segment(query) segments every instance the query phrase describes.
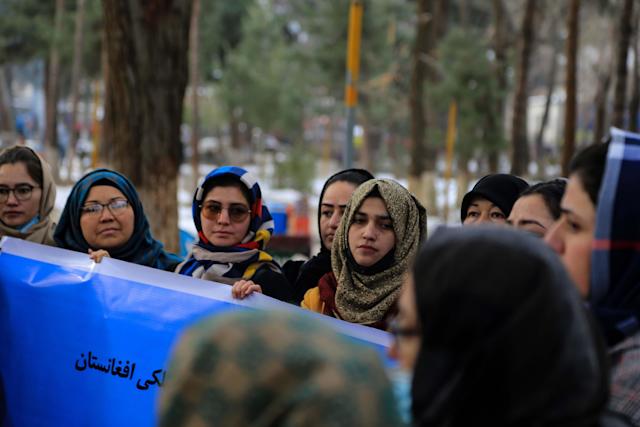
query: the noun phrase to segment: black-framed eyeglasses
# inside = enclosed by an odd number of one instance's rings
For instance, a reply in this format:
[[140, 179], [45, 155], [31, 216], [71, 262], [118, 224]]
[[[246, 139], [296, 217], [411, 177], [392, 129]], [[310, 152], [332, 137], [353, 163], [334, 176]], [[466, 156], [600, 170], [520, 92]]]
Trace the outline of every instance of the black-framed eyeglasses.
[[393, 335], [394, 339], [398, 340], [400, 338], [408, 338], [413, 337], [420, 336], [420, 329], [417, 327], [402, 327], [399, 322], [397, 318], [394, 318], [389, 325], [389, 332]]
[[30, 184], [18, 184], [13, 188], [5, 186], [0, 186], [0, 203], [5, 203], [8, 199], [10, 194], [13, 192], [15, 198], [20, 201], [25, 201], [31, 199], [34, 188], [39, 188], [39, 186], [34, 186]]
[[93, 202], [82, 206], [81, 211], [82, 214], [97, 216], [101, 215], [105, 207], [108, 208], [111, 213], [116, 216], [122, 214], [128, 206], [129, 202], [125, 199], [113, 199], [107, 203], [103, 203]]
[[223, 210], [227, 210], [229, 218], [232, 222], [239, 223], [244, 221], [250, 214], [251, 210], [245, 206], [240, 204], [233, 204], [228, 207], [223, 207], [220, 203], [212, 202], [201, 205], [202, 213], [204, 217], [210, 220], [216, 221]]

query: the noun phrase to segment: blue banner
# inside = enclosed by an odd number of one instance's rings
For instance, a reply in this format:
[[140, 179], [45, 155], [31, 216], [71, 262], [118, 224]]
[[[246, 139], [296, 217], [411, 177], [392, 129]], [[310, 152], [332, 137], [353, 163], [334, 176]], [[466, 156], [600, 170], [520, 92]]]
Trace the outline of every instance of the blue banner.
[[242, 301], [232, 300], [229, 286], [178, 275], [107, 258], [100, 264], [93, 263], [87, 255], [5, 237], [0, 254], [0, 393], [4, 396], [4, 410], [0, 401], [0, 419], [6, 427], [55, 426], [155, 426], [157, 394], [164, 381], [172, 344], [186, 326], [203, 317], [238, 309], [285, 310], [293, 316], [312, 316], [351, 337], [384, 353], [390, 342], [390, 336], [384, 332], [319, 315], [259, 294]]

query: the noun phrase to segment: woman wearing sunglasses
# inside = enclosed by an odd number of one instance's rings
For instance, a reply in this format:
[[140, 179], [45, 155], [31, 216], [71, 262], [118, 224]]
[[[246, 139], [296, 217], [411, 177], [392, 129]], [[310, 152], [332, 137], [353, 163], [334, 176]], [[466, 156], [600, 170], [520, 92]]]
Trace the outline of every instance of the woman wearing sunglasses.
[[15, 146], [5, 149], [0, 155], [0, 237], [6, 236], [13, 237], [49, 245], [55, 245], [53, 238], [53, 232], [55, 225], [51, 218], [51, 214], [54, 208], [56, 189], [49, 165], [32, 150], [24, 146]]
[[181, 260], [178, 256], [164, 251], [162, 244], [152, 237], [147, 219], [144, 213], [142, 204], [133, 184], [123, 175], [107, 169], [99, 169], [87, 174], [74, 185], [69, 196], [54, 235], [56, 243], [60, 247], [90, 254], [91, 258], [98, 262], [106, 255], [121, 260], [164, 270], [172, 271]]
[[280, 268], [268, 253], [264, 251], [273, 231], [274, 223], [268, 209], [262, 202], [260, 186], [252, 175], [242, 168], [233, 166], [223, 166], [210, 172], [195, 192], [192, 207], [193, 218], [198, 234], [198, 240], [192, 248], [187, 259], [177, 267], [176, 272], [194, 277], [232, 285], [232, 294], [234, 298], [242, 299], [254, 292], [259, 292], [283, 301], [292, 301], [292, 290]]

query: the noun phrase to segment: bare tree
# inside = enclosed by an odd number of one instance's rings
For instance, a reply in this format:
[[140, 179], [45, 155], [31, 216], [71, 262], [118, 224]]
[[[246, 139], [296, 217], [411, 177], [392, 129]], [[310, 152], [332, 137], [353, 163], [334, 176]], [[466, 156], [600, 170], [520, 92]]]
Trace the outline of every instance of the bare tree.
[[58, 169], [57, 115], [58, 111], [57, 107], [59, 88], [59, 74], [60, 62], [59, 41], [62, 30], [62, 21], [64, 10], [64, 0], [56, 0], [54, 20], [54, 31], [51, 44], [45, 83], [46, 88], [45, 93], [46, 98], [45, 105], [45, 143], [47, 159], [53, 167], [54, 174], [57, 179]]
[[11, 96], [5, 66], [0, 65], [0, 132], [11, 132], [15, 131], [15, 121], [11, 106]]
[[[502, 136], [504, 132], [504, 124], [502, 120], [504, 116], [505, 108], [505, 97], [508, 87], [508, 80], [507, 76], [508, 64], [507, 56], [509, 24], [506, 10], [502, 0], [492, 0], [492, 6], [494, 19], [493, 46], [495, 54], [495, 71], [498, 90], [503, 95], [497, 98], [497, 104], [493, 109], [496, 113], [497, 117], [500, 121], [498, 124]], [[489, 172], [495, 173], [498, 169], [499, 151], [496, 149], [488, 153]]]
[[605, 70], [598, 73], [598, 85], [594, 103], [596, 110], [595, 114], [594, 127], [593, 143], [597, 143], [601, 141], [605, 133], [607, 110], [607, 102], [613, 70], [611, 63], [605, 67]]
[[72, 115], [71, 120], [72, 129], [69, 147], [67, 155], [68, 173], [68, 179], [71, 179], [76, 149], [76, 146], [79, 135], [77, 126], [78, 114], [80, 78], [81, 74], [83, 47], [83, 33], [85, 9], [85, 0], [77, 0], [77, 6], [75, 20], [74, 45], [72, 65], [71, 92]]
[[521, 175], [526, 172], [529, 156], [527, 138], [527, 129], [526, 125], [527, 117], [528, 87], [528, 79], [529, 65], [533, 46], [534, 36], [534, 23], [536, 0], [526, 0], [525, 11], [523, 17], [519, 44], [518, 63], [516, 77], [517, 86], [514, 98], [513, 115], [511, 133], [511, 138], [513, 150], [511, 172], [517, 175]]
[[199, 79], [199, 40], [200, 0], [193, 0], [193, 7], [191, 19], [190, 36], [190, 81], [192, 90], [191, 97], [192, 116], [191, 139], [190, 143], [191, 147], [192, 188], [197, 188], [199, 177], [199, 154], [198, 143], [200, 136], [199, 103], [198, 95]]
[[624, 127], [625, 112], [626, 104], [627, 78], [627, 56], [630, 44], [632, 28], [633, 6], [634, 0], [624, 0], [623, 6], [620, 12], [619, 29], [619, 38], [617, 42], [617, 58], [616, 81], [614, 91], [612, 125], [620, 128]]
[[423, 95], [424, 91], [424, 82], [427, 71], [426, 61], [428, 56], [430, 19], [429, 8], [429, 0], [417, 0], [417, 16], [415, 41], [413, 49], [412, 68], [409, 99], [409, 103], [411, 115], [411, 160], [409, 174], [409, 181], [412, 191], [417, 192], [415, 188], [421, 180], [422, 175], [426, 168], [426, 159], [427, 153], [425, 141], [425, 111]]
[[564, 139], [562, 161], [562, 169], [563, 175], [567, 176], [569, 164], [575, 149], [576, 104], [577, 78], [577, 53], [578, 49], [579, 21], [580, 0], [571, 0], [569, 10], [567, 21], [568, 35], [566, 51], [567, 60], [566, 73], [566, 91], [564, 133]]
[[164, 242], [169, 250], [178, 251], [177, 196], [177, 178], [182, 155], [180, 137], [184, 95], [188, 78], [188, 43], [192, 4], [191, 0], [173, 1], [103, 0], [103, 6], [108, 64], [107, 97], [105, 116], [105, 129], [106, 144], [113, 146], [113, 165], [130, 178], [137, 187], [143, 200], [153, 233], [158, 239]]

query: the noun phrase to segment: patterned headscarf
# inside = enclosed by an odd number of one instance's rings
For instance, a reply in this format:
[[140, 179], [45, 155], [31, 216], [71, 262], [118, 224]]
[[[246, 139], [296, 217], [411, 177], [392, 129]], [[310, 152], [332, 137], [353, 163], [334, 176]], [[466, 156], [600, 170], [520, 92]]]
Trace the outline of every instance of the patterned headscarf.
[[[382, 320], [397, 300], [403, 278], [426, 235], [426, 210], [410, 192], [395, 181], [386, 179], [374, 179], [361, 184], [351, 197], [334, 238], [332, 257], [332, 269], [338, 284], [335, 296], [335, 304], [338, 312], [337, 317], [353, 323], [373, 324]], [[393, 261], [390, 266], [379, 272], [369, 275], [358, 272], [349, 257], [348, 231], [356, 213], [364, 201], [376, 188], [384, 202], [392, 222], [396, 245], [393, 251]]]
[[640, 134], [629, 133], [613, 128], [611, 132], [612, 136], [608, 152], [605, 171], [599, 193], [596, 217], [596, 226], [592, 254], [590, 290], [590, 304], [603, 329], [610, 347], [640, 331], [640, 202], [638, 197], [640, 186]]
[[0, 237], [5, 236], [14, 237], [38, 243], [55, 246], [53, 236], [55, 224], [50, 217], [53, 211], [55, 205], [56, 191], [56, 187], [49, 164], [40, 156], [28, 147], [21, 147], [27, 150], [32, 151], [34, 156], [40, 161], [42, 172], [42, 189], [38, 214], [40, 220], [35, 224], [30, 227], [27, 231], [23, 232], [8, 226], [0, 221]]
[[539, 239], [508, 228], [484, 225], [477, 227], [440, 228], [429, 239], [417, 257], [413, 268], [416, 299], [422, 342], [416, 361], [412, 387], [412, 409], [416, 426], [451, 427], [475, 425], [508, 426], [596, 426], [606, 406], [609, 387], [606, 349], [577, 291], [557, 255]]
[[[257, 181], [249, 172], [242, 168], [234, 166], [224, 166], [214, 170], [208, 174], [195, 192], [192, 205], [193, 220], [198, 233], [198, 240], [194, 245], [187, 260], [177, 267], [176, 272], [185, 275], [226, 283], [232, 283], [239, 278], [250, 279], [262, 264], [279, 271], [271, 256], [264, 251], [274, 229], [274, 222], [268, 209], [263, 203], [260, 186]], [[214, 181], [223, 176], [229, 176], [234, 178], [249, 190], [251, 217], [247, 234], [241, 242], [235, 246], [221, 247], [211, 244], [203, 233], [201, 219], [202, 204], [208, 191], [215, 187]]]
[[400, 425], [391, 388], [378, 355], [374, 351], [328, 329], [319, 322], [289, 314], [258, 312], [248, 310], [210, 318], [194, 326], [183, 336], [174, 352], [165, 383], [160, 396], [160, 426], [184, 427], [193, 426], [243, 426], [252, 427], [285, 426], [289, 427], [350, 426], [392, 427]]
[[132, 236], [123, 246], [108, 250], [111, 257], [121, 260], [164, 270], [173, 270], [181, 260], [178, 256], [164, 251], [161, 243], [152, 237], [148, 221], [144, 212], [142, 203], [134, 186], [123, 174], [107, 169], [98, 169], [87, 174], [74, 185], [68, 198], [54, 235], [55, 241], [59, 247], [80, 252], [87, 253], [90, 248], [82, 233], [80, 223], [81, 209], [93, 185], [101, 185], [101, 182], [106, 182], [121, 191], [128, 201], [134, 212], [134, 228]]

